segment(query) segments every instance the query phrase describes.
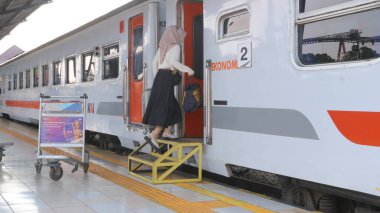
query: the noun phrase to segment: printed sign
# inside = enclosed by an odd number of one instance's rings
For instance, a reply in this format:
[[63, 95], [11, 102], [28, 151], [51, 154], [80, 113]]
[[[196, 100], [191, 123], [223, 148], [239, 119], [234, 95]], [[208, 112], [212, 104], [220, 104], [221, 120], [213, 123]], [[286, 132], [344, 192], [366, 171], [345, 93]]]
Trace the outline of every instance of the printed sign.
[[237, 60], [226, 60], [228, 61], [224, 61], [212, 62], [211, 65], [211, 71], [219, 71], [234, 70], [238, 68], [237, 65]]
[[82, 113], [82, 103], [70, 102], [43, 102], [42, 105], [42, 112], [45, 113]]
[[238, 47], [238, 54], [237, 52], [238, 60], [238, 67], [240, 68], [244, 68], [251, 67], [252, 65], [252, 52], [251, 43], [245, 43], [243, 44], [239, 44]]
[[83, 117], [62, 117], [46, 116], [41, 118], [41, 138], [40, 142], [43, 143], [83, 143]]

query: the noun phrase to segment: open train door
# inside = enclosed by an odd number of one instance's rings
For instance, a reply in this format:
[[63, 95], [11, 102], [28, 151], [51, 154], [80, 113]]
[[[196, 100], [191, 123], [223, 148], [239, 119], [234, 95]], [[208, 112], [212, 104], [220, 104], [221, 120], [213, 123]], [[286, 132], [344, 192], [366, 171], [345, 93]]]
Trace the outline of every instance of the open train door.
[[[203, 1], [195, 1], [185, 0], [183, 3], [183, 10], [184, 30], [188, 33], [185, 39], [184, 48], [184, 63], [195, 71], [195, 75], [191, 78], [186, 75], [184, 89], [191, 83], [199, 83], [200, 87], [203, 92], [203, 25]], [[184, 122], [184, 137], [199, 138], [203, 138], [204, 124], [204, 113], [203, 107], [197, 109], [197, 111], [193, 112], [186, 112]]]
[[142, 120], [143, 111], [142, 104], [142, 100], [144, 88], [144, 74], [143, 51], [143, 15], [141, 14], [130, 18], [129, 23], [129, 66], [128, 74], [129, 96], [129, 123], [136, 124], [141, 124]]

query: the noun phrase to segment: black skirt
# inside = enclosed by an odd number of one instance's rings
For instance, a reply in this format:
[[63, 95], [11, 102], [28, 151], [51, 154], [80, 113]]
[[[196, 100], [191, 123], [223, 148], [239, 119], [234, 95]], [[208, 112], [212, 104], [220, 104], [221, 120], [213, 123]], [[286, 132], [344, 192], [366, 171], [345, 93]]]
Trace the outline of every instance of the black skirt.
[[151, 93], [145, 113], [143, 117], [143, 124], [154, 126], [158, 126], [167, 127], [181, 122], [182, 120], [181, 110], [178, 102], [174, 95], [174, 86], [173, 75], [171, 70], [159, 69], [155, 77], [151, 91]]

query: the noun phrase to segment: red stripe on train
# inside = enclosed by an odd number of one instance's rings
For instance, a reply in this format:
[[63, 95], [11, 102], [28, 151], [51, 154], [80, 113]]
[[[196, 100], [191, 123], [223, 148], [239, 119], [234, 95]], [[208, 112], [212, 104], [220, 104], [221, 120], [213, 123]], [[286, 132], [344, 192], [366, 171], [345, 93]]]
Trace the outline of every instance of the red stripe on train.
[[334, 123], [342, 135], [352, 142], [357, 144], [369, 146], [373, 146], [380, 147], [380, 112], [351, 111], [339, 111], [329, 110], [328, 112]]
[[10, 100], [6, 100], [5, 103], [6, 106], [13, 107], [28, 108], [35, 109], [39, 109], [39, 101], [26, 101]]

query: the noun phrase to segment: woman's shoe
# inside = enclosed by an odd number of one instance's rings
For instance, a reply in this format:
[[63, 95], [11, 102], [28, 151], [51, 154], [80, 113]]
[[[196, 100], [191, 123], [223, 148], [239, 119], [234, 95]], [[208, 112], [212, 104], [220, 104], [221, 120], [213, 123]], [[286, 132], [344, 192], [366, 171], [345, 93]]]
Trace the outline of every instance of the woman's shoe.
[[159, 153], [160, 151], [159, 146], [158, 148], [158, 144], [153, 141], [152, 140], [152, 139], [147, 136], [145, 136], [144, 139], [148, 142], [155, 152]]
[[178, 137], [172, 134], [166, 133], [165, 132], [162, 134], [162, 138], [165, 139], [178, 139]]

